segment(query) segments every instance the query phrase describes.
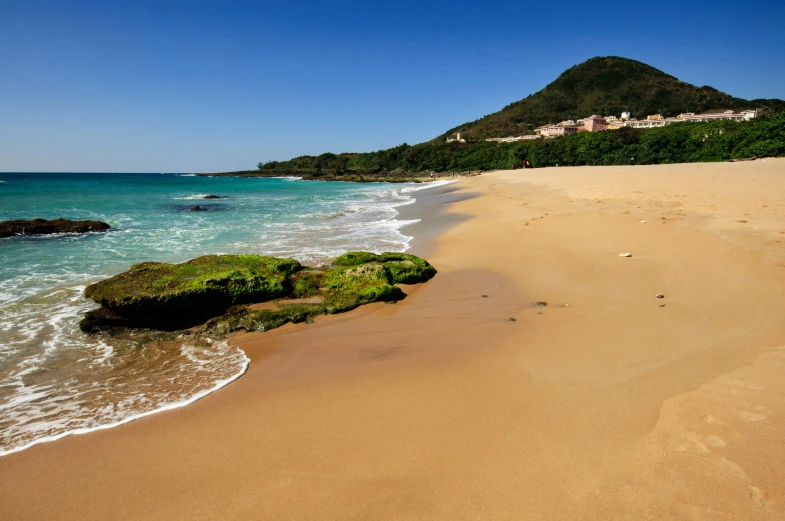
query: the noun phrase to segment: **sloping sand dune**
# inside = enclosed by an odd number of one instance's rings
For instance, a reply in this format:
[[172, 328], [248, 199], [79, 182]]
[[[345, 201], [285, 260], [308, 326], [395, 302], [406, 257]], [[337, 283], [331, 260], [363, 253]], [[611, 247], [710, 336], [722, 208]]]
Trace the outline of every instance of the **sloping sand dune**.
[[235, 337], [252, 359], [251, 369], [238, 382], [192, 406], [153, 416], [115, 429], [67, 438], [0, 459], [0, 518], [5, 519], [664, 519], [774, 520], [785, 516], [785, 159], [745, 163], [593, 168], [558, 168], [493, 173], [459, 181], [458, 187], [479, 197], [459, 199], [449, 210], [466, 216], [424, 248], [440, 275], [425, 285], [409, 288], [409, 298], [399, 304], [376, 305], [263, 334]]

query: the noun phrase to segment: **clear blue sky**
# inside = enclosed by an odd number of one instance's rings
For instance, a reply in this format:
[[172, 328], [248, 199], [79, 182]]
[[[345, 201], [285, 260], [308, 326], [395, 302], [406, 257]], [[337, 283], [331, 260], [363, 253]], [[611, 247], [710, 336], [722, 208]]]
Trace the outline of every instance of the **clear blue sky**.
[[0, 0], [0, 171], [212, 171], [254, 168], [257, 162], [325, 152], [366, 151], [428, 140], [456, 125], [483, 116], [542, 88], [567, 68], [595, 56], [616, 55], [640, 60], [690, 83], [712, 86], [741, 98], [785, 97], [785, 0], [612, 2], [562, 1], [558, 2], [370, 1], [361, 2], [162, 0], [105, 1]]

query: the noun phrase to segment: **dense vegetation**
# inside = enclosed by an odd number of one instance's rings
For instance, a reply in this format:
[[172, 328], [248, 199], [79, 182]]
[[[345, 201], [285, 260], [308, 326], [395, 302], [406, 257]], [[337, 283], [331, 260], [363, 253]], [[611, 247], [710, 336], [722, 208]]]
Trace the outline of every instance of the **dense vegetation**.
[[507, 106], [498, 112], [458, 126], [448, 131], [443, 137], [459, 131], [463, 136], [473, 138], [499, 137], [522, 135], [541, 125], [586, 117], [595, 113], [618, 116], [624, 111], [630, 111], [634, 117], [642, 119], [651, 114], [661, 114], [665, 116], [675, 116], [683, 112], [699, 113], [715, 110], [739, 110], [767, 107], [776, 112], [785, 109], [785, 101], [774, 99], [745, 100], [733, 97], [708, 86], [696, 87], [641, 62], [619, 57], [597, 57], [570, 68], [542, 90]]
[[653, 129], [623, 128], [619, 130], [577, 134], [553, 139], [507, 143], [479, 141], [463, 143], [430, 142], [412, 146], [405, 144], [390, 149], [361, 154], [328, 154], [299, 157], [289, 161], [260, 164], [260, 169], [249, 175], [297, 175], [310, 174], [312, 178], [332, 176], [354, 180], [361, 176], [366, 180], [381, 180], [398, 179], [403, 176], [426, 176], [431, 172], [459, 172], [519, 168], [526, 159], [533, 167], [597, 165], [652, 164], [721, 161], [742, 158], [780, 156], [785, 155], [785, 112], [747, 122], [722, 121], [707, 123], [684, 122]]
[[[302, 156], [290, 160], [259, 163], [257, 170], [203, 175], [266, 176], [296, 175], [308, 179], [358, 181], [410, 181], [426, 178], [432, 173], [478, 171], [517, 168], [526, 160], [533, 166], [647, 164], [727, 160], [741, 158], [785, 155], [785, 101], [774, 99], [742, 100], [708, 87], [695, 87], [641, 62], [617, 57], [598, 57], [572, 67], [544, 89], [493, 114], [455, 128], [430, 142], [412, 146], [405, 144], [389, 149], [366, 153], [323, 154], [318, 156]], [[770, 116], [743, 123], [725, 121], [709, 123], [685, 122], [648, 130], [625, 128], [621, 130], [579, 134], [550, 140], [509, 143], [485, 142], [486, 137], [519, 135], [543, 124], [584, 117], [594, 113], [619, 115], [625, 110], [638, 117], [659, 113], [664, 116], [673, 116], [683, 112], [704, 112], [712, 110], [741, 110], [750, 108], [764, 108]], [[447, 143], [444, 137], [459, 130], [467, 141]]]

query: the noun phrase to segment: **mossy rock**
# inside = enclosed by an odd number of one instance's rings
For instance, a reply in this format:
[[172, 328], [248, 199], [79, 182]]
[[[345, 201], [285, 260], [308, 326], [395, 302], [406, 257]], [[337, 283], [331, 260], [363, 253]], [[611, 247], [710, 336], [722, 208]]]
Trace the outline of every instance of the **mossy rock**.
[[190, 327], [225, 312], [230, 306], [242, 303], [264, 301], [285, 296], [290, 293], [290, 275], [302, 269], [301, 264], [293, 259], [266, 257], [254, 255], [214, 255], [200, 257], [181, 264], [172, 264], [149, 262], [134, 265], [130, 270], [87, 287], [84, 295], [105, 307], [143, 327], [170, 328]]
[[379, 255], [367, 252], [348, 252], [338, 257], [333, 261], [333, 265], [337, 266], [346, 267], [357, 266], [359, 265], [378, 261]]
[[392, 283], [392, 274], [386, 266], [376, 263], [334, 269], [326, 273], [325, 285], [327, 292], [323, 305], [327, 314], [339, 313], [350, 310], [364, 304], [380, 301], [396, 301], [405, 298], [403, 291]]
[[321, 270], [303, 270], [296, 273], [291, 277], [292, 287], [292, 294], [293, 298], [306, 298], [316, 296], [320, 294], [320, 290], [324, 287], [325, 271]]
[[[149, 262], [134, 265], [128, 271], [92, 285], [85, 290], [85, 295], [103, 306], [86, 314], [80, 325], [83, 331], [113, 334], [125, 328], [147, 328], [172, 331], [202, 324], [195, 334], [208, 336], [223, 335], [236, 331], [267, 331], [289, 322], [311, 321], [318, 315], [345, 312], [367, 303], [397, 301], [405, 298], [404, 292], [394, 284], [422, 282], [431, 278], [437, 272], [427, 261], [409, 254], [352, 252], [336, 259], [335, 266], [306, 269], [295, 260], [249, 255], [203, 256], [181, 264]], [[274, 309], [254, 310], [244, 304], [272, 301], [276, 301]], [[311, 299], [311, 302], [277, 302], [278, 299]]]
[[277, 310], [252, 310], [247, 306], [236, 306], [232, 308], [225, 314], [209, 321], [199, 330], [203, 333], [216, 333], [220, 335], [224, 335], [239, 331], [251, 331], [262, 332], [279, 327], [287, 323], [298, 323], [312, 320], [317, 316], [325, 313], [321, 304], [294, 304], [283, 306]]
[[355, 266], [372, 263], [380, 263], [387, 267], [391, 274], [391, 284], [413, 284], [427, 281], [437, 273], [436, 269], [425, 260], [416, 256], [404, 253], [387, 252], [380, 254], [376, 254], [364, 252], [349, 252], [338, 257], [334, 262], [334, 266]]

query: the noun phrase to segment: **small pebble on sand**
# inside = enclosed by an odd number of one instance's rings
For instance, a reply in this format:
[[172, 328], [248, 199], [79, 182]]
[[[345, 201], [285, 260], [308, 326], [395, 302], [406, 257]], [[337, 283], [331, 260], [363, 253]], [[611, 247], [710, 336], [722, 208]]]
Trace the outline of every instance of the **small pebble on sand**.
[[622, 253], [618, 255], [621, 257], [632, 257], [632, 254], [630, 253]]

